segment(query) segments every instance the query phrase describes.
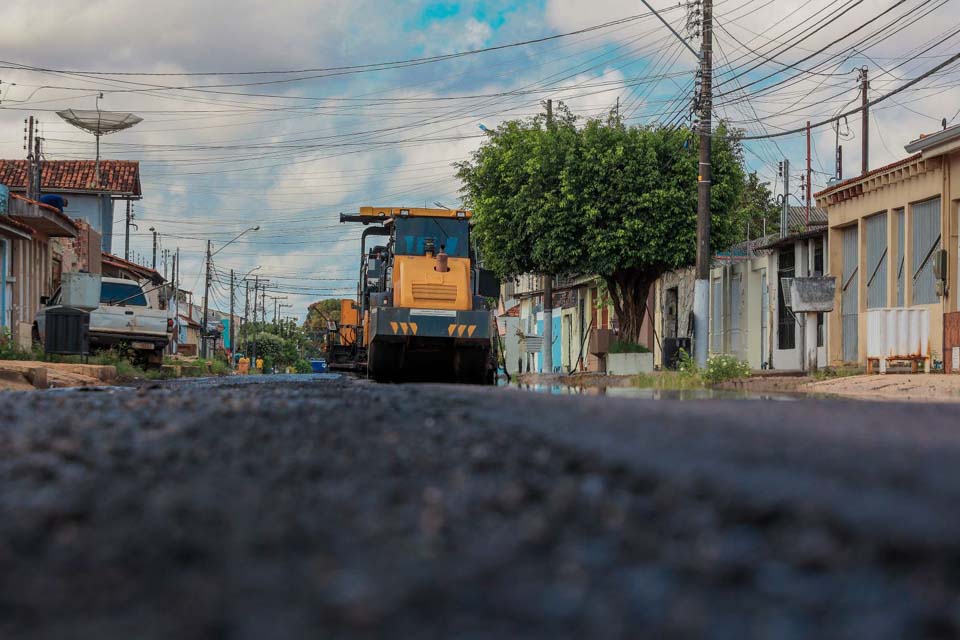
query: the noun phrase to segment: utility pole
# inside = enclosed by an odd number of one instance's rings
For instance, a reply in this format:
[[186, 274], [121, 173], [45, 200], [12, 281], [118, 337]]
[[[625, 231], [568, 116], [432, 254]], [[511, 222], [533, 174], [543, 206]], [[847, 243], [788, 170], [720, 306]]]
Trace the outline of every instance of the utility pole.
[[861, 135], [862, 139], [862, 174], [868, 173], [869, 169], [869, 109], [868, 90], [869, 86], [868, 77], [868, 68], [865, 66], [860, 69], [862, 114], [862, 131]]
[[[257, 303], [259, 288], [259, 280], [258, 276], [255, 276], [253, 306], [253, 321], [255, 325], [257, 321]], [[256, 333], [254, 333], [254, 337], [251, 354], [251, 362], [253, 367], [256, 367], [256, 350], [257, 346], [256, 339]]]
[[236, 351], [235, 340], [234, 314], [235, 308], [235, 277], [234, 270], [231, 268], [230, 275], [230, 309], [229, 332], [230, 349], [231, 355], [230, 363], [231, 369], [234, 367], [235, 358], [232, 357], [232, 353]]
[[150, 230], [152, 234], [153, 241], [152, 246], [152, 267], [155, 272], [157, 268], [157, 232], [154, 227], [151, 227]]
[[27, 154], [27, 173], [26, 177], [27, 181], [26, 190], [26, 194], [28, 198], [33, 199], [35, 182], [34, 155], [33, 149], [34, 145], [34, 117], [30, 116], [27, 121], [25, 147]]
[[204, 293], [203, 303], [202, 324], [200, 335], [201, 335], [201, 350], [203, 358], [207, 358], [207, 340], [206, 340], [208, 313], [208, 302], [209, 290], [211, 283], [211, 256], [212, 244], [209, 239], [207, 242], [206, 261], [206, 271]]
[[[543, 333], [543, 373], [553, 373], [552, 345], [553, 343], [552, 320], [553, 274], [548, 272], [543, 278], [543, 312], [544, 316]], [[548, 132], [552, 130], [553, 120], [553, 116], [552, 99], [547, 99], [546, 103], [547, 125]]]
[[788, 159], [784, 159], [782, 163], [782, 172], [784, 193], [780, 219], [780, 237], [783, 238], [788, 235], [790, 182], [789, 183], [790, 167], [790, 163]]
[[713, 0], [704, 0], [702, 19], [700, 119], [699, 126], [699, 162], [697, 228], [696, 279], [694, 290], [694, 345], [695, 359], [699, 367], [705, 367], [708, 357], [710, 269], [711, 257], [710, 251], [711, 221], [710, 203], [711, 193], [712, 91], [712, 18]]
[[124, 257], [128, 262], [130, 259], [130, 238], [131, 216], [131, 203], [130, 199], [126, 199], [126, 210], [125, 233], [125, 253]]
[[42, 157], [42, 145], [43, 139], [38, 135], [34, 135], [34, 143], [35, 147], [33, 168], [35, 172], [35, 179], [33, 185], [33, 192], [32, 199], [39, 200], [42, 194], [42, 167], [41, 163]]
[[806, 145], [807, 149], [806, 160], [806, 223], [809, 227], [810, 219], [811, 203], [812, 195], [811, 182], [812, 178], [811, 155], [811, 128], [810, 121], [807, 121], [806, 138]]

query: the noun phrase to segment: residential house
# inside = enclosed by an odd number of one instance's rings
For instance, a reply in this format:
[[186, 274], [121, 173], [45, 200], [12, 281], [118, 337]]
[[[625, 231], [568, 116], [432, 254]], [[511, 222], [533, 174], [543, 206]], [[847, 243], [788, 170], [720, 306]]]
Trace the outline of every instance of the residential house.
[[14, 341], [20, 348], [27, 349], [31, 346], [33, 324], [43, 296], [50, 296], [61, 274], [54, 272], [56, 250], [50, 240], [54, 238], [77, 238], [80, 230], [78, 225], [58, 209], [11, 193], [0, 209], [0, 328], [10, 332]]
[[[122, 202], [129, 206], [131, 202], [142, 198], [139, 168], [139, 161], [99, 160], [100, 183], [97, 183], [97, 163], [93, 160], [45, 160], [40, 162], [41, 180], [41, 194], [59, 194], [67, 197], [68, 203], [63, 211], [68, 217], [84, 219], [101, 237], [102, 250], [107, 253], [113, 253], [114, 205], [118, 202]], [[0, 184], [6, 185], [12, 193], [25, 195], [27, 186], [28, 160], [0, 160]]]
[[[598, 330], [617, 331], [615, 315], [611, 302], [602, 292], [603, 288], [598, 276], [555, 277], [552, 318], [552, 356], [555, 373], [586, 372], [605, 372], [606, 366], [604, 358], [590, 353], [590, 335]], [[524, 372], [542, 372], [543, 298], [542, 277], [524, 274], [517, 279], [515, 295], [519, 303], [519, 330], [522, 336], [520, 349]], [[640, 344], [652, 350], [656, 339], [653, 321], [648, 315], [642, 324]], [[653, 290], [648, 299], [648, 309], [652, 306]]]
[[[960, 197], [960, 124], [910, 142], [905, 149], [911, 155], [891, 164], [830, 186], [816, 194], [817, 204], [827, 210], [830, 236], [829, 270], [837, 279], [835, 310], [829, 320], [829, 334], [838, 336], [829, 345], [830, 363], [865, 363], [867, 353], [866, 334], [866, 312], [870, 309], [889, 307], [923, 308], [929, 311], [929, 338], [933, 361], [943, 361], [942, 349], [944, 314], [960, 309], [960, 297], [956, 291], [956, 283], [960, 281], [958, 270], [958, 201]], [[947, 268], [941, 280], [936, 279], [934, 265], [939, 249], [946, 249]]]
[[[812, 207], [808, 213], [806, 207], [789, 207], [787, 232], [744, 242], [718, 253], [714, 258], [710, 276], [710, 304], [708, 338], [710, 355], [731, 355], [747, 363], [754, 369], [798, 370], [802, 368], [804, 329], [784, 301], [784, 278], [824, 275], [827, 211]], [[693, 338], [693, 294], [696, 269], [689, 267], [665, 273], [655, 285], [655, 325], [663, 339], [678, 338]], [[822, 313], [818, 318], [818, 363], [826, 362], [826, 331]], [[656, 348], [654, 361], [656, 366], [664, 366], [662, 348]]]

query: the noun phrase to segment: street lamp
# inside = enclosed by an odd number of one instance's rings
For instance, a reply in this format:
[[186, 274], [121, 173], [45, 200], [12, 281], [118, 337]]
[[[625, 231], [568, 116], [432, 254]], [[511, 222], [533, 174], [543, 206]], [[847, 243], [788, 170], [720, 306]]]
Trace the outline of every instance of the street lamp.
[[208, 356], [205, 335], [207, 331], [209, 309], [208, 304], [209, 290], [212, 279], [212, 257], [221, 251], [247, 233], [253, 231], [258, 231], [261, 227], [259, 225], [244, 230], [231, 240], [218, 249], [216, 252], [212, 252], [212, 241], [207, 240], [206, 274], [203, 305], [203, 311], [201, 335], [202, 349], [202, 356], [207, 359]]

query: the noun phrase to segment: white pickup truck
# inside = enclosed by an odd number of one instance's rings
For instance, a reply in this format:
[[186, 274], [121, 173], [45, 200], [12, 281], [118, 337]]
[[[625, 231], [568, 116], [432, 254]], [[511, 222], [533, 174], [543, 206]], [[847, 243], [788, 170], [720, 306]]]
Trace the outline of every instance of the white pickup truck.
[[[145, 364], [162, 365], [163, 352], [171, 339], [174, 326], [173, 320], [165, 310], [152, 308], [148, 296], [139, 283], [132, 280], [105, 277], [101, 279], [100, 306], [91, 312], [89, 334], [92, 349], [110, 348], [122, 345], [133, 350]], [[61, 292], [59, 287], [47, 301], [41, 300], [42, 307], [37, 316], [34, 328], [34, 339], [42, 343], [45, 335], [45, 311], [51, 308], [61, 306]]]

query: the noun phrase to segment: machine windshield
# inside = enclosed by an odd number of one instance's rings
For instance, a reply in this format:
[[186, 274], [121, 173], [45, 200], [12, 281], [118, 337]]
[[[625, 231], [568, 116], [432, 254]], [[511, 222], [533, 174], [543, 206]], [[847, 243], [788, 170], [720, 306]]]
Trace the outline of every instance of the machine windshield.
[[469, 257], [468, 234], [468, 221], [464, 219], [438, 218], [434, 217], [408, 218], [401, 218], [395, 219], [396, 229], [396, 239], [395, 252], [399, 255], [425, 255], [426, 238], [433, 238], [437, 253], [443, 248], [446, 254], [452, 257]]

